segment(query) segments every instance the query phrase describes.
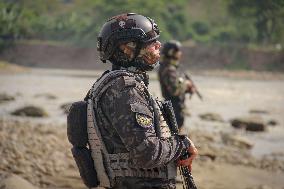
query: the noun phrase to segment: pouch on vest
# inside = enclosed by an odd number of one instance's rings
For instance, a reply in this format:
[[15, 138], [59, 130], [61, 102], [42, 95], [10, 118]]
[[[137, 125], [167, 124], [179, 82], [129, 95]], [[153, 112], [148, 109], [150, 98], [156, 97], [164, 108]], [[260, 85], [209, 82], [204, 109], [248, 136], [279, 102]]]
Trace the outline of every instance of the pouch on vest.
[[97, 187], [99, 184], [97, 177], [97, 173], [94, 167], [93, 159], [92, 159], [90, 150], [87, 148], [86, 147], [82, 148], [77, 147], [73, 147], [71, 150], [76, 163], [79, 170], [80, 175], [85, 185], [90, 188]]
[[97, 173], [94, 167], [94, 163], [91, 154], [90, 150], [86, 147], [88, 143], [87, 124], [87, 103], [84, 101], [79, 101], [73, 103], [70, 108], [69, 113], [67, 117], [67, 134], [69, 142], [73, 145], [72, 152], [74, 158], [80, 173], [80, 175], [85, 185], [90, 188], [97, 187], [99, 183], [97, 177]]
[[69, 113], [67, 117], [67, 134], [69, 142], [74, 146], [79, 147], [86, 147], [88, 142], [87, 125], [87, 103], [84, 101], [73, 102], [70, 108]]

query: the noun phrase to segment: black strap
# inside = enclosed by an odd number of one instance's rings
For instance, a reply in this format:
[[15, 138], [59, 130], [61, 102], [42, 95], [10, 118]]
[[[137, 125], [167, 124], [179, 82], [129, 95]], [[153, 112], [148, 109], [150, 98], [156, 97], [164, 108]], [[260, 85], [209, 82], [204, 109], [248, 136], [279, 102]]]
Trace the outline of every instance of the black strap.
[[110, 70], [106, 70], [96, 81], [93, 85], [92, 87], [87, 93], [84, 99], [84, 101], [86, 101], [87, 102], [90, 97], [91, 99], [91, 93], [94, 86], [97, 81], [101, 79], [104, 75], [110, 72]]
[[84, 98], [84, 102], [85, 100], [87, 102], [90, 97], [90, 94], [92, 89], [89, 89], [89, 90]]
[[157, 137], [160, 138], [161, 138], [161, 133], [160, 122], [160, 118], [159, 107], [156, 101], [153, 97], [151, 97], [151, 101], [154, 112], [154, 124], [156, 132]]

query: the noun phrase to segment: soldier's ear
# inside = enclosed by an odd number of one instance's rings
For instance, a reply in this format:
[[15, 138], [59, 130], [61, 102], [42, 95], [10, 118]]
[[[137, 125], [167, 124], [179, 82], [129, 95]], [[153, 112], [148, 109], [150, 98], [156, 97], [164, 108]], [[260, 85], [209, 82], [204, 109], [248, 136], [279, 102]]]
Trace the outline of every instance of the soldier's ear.
[[134, 47], [131, 45], [125, 44], [121, 44], [119, 47], [122, 51], [124, 53], [130, 58], [133, 58], [134, 54], [135, 47]]
[[126, 44], [123, 44], [119, 45], [120, 51], [121, 49], [124, 53], [125, 47], [126, 49]]

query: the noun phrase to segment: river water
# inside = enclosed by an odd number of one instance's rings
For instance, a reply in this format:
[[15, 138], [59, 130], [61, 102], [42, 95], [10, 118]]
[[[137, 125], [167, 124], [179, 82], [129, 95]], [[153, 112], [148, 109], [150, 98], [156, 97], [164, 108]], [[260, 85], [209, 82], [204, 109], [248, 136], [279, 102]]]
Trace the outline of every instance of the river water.
[[[251, 153], [259, 157], [263, 155], [274, 153], [283, 153], [284, 151], [284, 87], [283, 80], [239, 79], [211, 76], [192, 75], [193, 78], [205, 100], [201, 101], [195, 96], [187, 99], [186, 103], [191, 116], [187, 117], [185, 125], [190, 129], [196, 129], [210, 131], [235, 132], [239, 132], [255, 144]], [[34, 122], [54, 123], [63, 124], [66, 122], [66, 116], [60, 108], [62, 104], [80, 100], [84, 97], [90, 87], [101, 72], [97, 71], [59, 70], [51, 69], [33, 69], [22, 73], [4, 73], [0, 75], [0, 93], [6, 93], [16, 97], [16, 101], [7, 102], [0, 104], [0, 116], [8, 119], [25, 119]], [[270, 120], [276, 120], [278, 124], [273, 127], [269, 127], [268, 132], [257, 133], [237, 131], [231, 127], [229, 121], [234, 118], [252, 115], [249, 111], [253, 109], [264, 110], [268, 113], [256, 115], [266, 122]], [[50, 116], [46, 118], [18, 118], [9, 114], [17, 108], [27, 105], [34, 105], [44, 107]], [[226, 122], [223, 123], [204, 121], [200, 119], [198, 115], [204, 113], [219, 113]], [[154, 72], [150, 76], [152, 79], [149, 88], [152, 94], [161, 97], [160, 88]], [[37, 96], [40, 94], [47, 94], [54, 95], [56, 99], [49, 99], [44, 96]]]

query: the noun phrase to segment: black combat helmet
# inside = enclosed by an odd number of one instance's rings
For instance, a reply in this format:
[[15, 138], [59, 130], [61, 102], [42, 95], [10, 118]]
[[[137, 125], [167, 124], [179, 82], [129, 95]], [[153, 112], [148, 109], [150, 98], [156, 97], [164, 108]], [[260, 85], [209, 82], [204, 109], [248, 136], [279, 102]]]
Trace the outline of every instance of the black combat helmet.
[[[136, 66], [140, 63], [136, 59], [143, 45], [147, 44], [155, 40], [159, 37], [159, 30], [157, 24], [151, 19], [147, 17], [134, 13], [126, 13], [128, 14], [123, 14], [110, 18], [103, 26], [99, 34], [98, 38], [97, 49], [100, 55], [100, 59], [104, 62], [106, 62], [106, 60], [110, 60], [113, 64], [119, 64], [120, 59], [116, 57], [115, 60], [112, 60], [114, 53], [119, 49], [119, 45], [130, 42], [135, 42], [136, 46], [134, 59], [131, 63], [122, 65], [127, 67], [131, 66]], [[137, 64], [133, 65], [133, 62]]]
[[165, 57], [170, 58], [174, 58], [173, 55], [174, 57], [174, 53], [177, 53], [175, 52], [180, 51], [182, 46], [180, 42], [175, 40], [171, 40], [167, 42], [163, 45], [163, 47], [161, 52]]

